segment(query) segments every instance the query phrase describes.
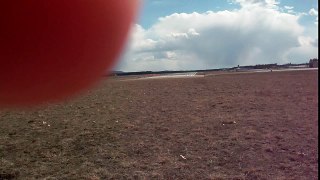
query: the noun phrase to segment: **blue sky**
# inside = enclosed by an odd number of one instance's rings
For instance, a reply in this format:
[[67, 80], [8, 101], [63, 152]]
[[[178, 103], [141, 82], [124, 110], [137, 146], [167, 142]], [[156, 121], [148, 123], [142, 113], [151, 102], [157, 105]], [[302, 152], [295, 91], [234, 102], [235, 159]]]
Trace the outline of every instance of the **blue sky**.
[[131, 32], [128, 45], [116, 69], [127, 71], [162, 70], [182, 70], [197, 69], [218, 68], [234, 66], [238, 64], [244, 65], [270, 63], [301, 63], [306, 62], [311, 58], [318, 58], [318, 2], [314, 0], [200, 0], [144, 0], [141, 9], [138, 19]]
[[156, 22], [159, 17], [161, 17], [169, 15], [175, 13], [187, 13], [198, 12], [200, 13], [205, 12], [210, 10], [213, 11], [221, 9], [231, 9], [236, 8], [236, 5], [230, 5], [227, 1], [223, 0], [215, 0], [214, 2], [211, 0], [144, 0], [144, 3], [142, 7], [142, 10], [139, 21], [142, 26], [146, 28], [150, 27], [152, 24]]
[[[208, 11], [231, 10], [239, 8], [239, 5], [227, 0], [144, 0], [142, 5], [140, 14], [139, 19], [139, 24], [146, 28], [150, 27], [150, 26], [156, 22], [158, 18], [169, 15], [175, 13], [187, 13], [198, 12], [200, 13]], [[308, 13], [310, 9], [314, 8], [317, 9], [318, 5], [318, 0], [281, 0], [279, 6], [283, 8], [285, 6], [294, 7], [293, 9], [298, 12], [303, 12]], [[303, 19], [302, 23], [313, 23], [314, 18], [308, 16], [301, 19]]]

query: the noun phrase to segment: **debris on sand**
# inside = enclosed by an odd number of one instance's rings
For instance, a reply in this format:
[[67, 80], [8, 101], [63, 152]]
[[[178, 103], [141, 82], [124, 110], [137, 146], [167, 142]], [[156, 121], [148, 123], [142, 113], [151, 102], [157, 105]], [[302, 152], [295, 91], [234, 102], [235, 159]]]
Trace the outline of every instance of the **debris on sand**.
[[50, 124], [47, 122], [43, 121], [42, 124], [44, 125], [48, 125], [46, 126], [50, 127]]
[[185, 160], [187, 159], [185, 156], [181, 155], [180, 156], [181, 158]]
[[231, 124], [236, 124], [236, 121], [224, 121], [223, 120], [222, 125]]
[[301, 152], [296, 153], [300, 156], [306, 156], [308, 154]]

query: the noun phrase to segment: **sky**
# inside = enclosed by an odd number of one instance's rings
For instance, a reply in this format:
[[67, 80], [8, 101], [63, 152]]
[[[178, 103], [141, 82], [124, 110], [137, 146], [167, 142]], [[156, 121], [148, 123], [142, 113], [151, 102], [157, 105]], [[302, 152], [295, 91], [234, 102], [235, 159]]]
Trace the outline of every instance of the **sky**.
[[312, 0], [200, 0], [144, 0], [138, 17], [130, 32], [127, 44], [118, 63], [114, 69], [124, 71], [151, 71], [174, 70], [190, 70], [224, 68], [233, 67], [239, 65], [249, 65], [273, 63], [283, 64], [288, 63], [306, 63], [312, 58], [318, 58], [318, 0]]

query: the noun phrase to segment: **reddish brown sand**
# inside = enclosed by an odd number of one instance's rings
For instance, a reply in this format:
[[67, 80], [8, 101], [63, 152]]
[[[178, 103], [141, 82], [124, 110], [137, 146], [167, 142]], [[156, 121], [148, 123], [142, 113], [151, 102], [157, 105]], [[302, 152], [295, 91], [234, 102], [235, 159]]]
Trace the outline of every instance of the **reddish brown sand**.
[[309, 180], [318, 178], [318, 70], [315, 71], [277, 72], [208, 76], [201, 78], [158, 79], [132, 81], [121, 81], [114, 77], [104, 81], [100, 87], [79, 99], [66, 103], [30, 111], [0, 111], [0, 179], [130, 179], [304, 179]]

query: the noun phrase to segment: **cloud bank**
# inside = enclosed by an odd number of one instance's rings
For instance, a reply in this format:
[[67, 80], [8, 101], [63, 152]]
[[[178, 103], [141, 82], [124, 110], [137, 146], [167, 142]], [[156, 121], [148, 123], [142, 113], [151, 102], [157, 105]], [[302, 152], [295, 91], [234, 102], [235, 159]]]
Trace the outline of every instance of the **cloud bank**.
[[[197, 69], [204, 69], [228, 67], [239, 65], [249, 65], [269, 63], [306, 62], [311, 58], [318, 57], [318, 38], [304, 35], [305, 27], [299, 24], [300, 15], [282, 12], [278, 7], [278, 2], [274, 0], [267, 0], [263, 1], [255, 0], [236, 0], [232, 2], [239, 4], [241, 8], [230, 11], [224, 11], [200, 13], [195, 12], [190, 14], [182, 13], [177, 13], [164, 17], [159, 18], [156, 24], [147, 29], [137, 24], [133, 28], [129, 41], [129, 45], [116, 69], [126, 71], [188, 70]], [[315, 14], [314, 10], [309, 12]]]

